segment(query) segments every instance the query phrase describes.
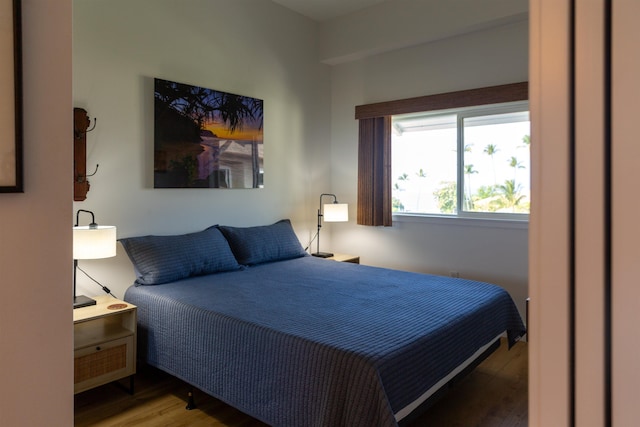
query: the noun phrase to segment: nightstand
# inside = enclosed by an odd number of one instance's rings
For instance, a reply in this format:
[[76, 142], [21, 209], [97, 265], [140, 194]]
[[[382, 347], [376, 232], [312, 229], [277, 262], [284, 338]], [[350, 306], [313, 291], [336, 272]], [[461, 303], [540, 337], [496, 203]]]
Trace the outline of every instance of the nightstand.
[[74, 330], [74, 394], [111, 382], [124, 378], [129, 377], [129, 392], [133, 395], [134, 377], [136, 370], [136, 306], [114, 298], [108, 295], [94, 297], [96, 305], [79, 308], [73, 310]]
[[325, 259], [337, 261], [359, 264], [360, 260], [359, 256], [337, 253], [333, 253], [335, 254], [331, 257]]

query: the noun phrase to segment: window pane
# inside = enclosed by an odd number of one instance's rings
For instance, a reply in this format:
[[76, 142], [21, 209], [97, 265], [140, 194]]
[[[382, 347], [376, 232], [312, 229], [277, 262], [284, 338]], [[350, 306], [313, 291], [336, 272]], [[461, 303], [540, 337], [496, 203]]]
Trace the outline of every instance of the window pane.
[[463, 168], [463, 210], [470, 212], [492, 212], [528, 214], [530, 205], [530, 158], [529, 145], [530, 125], [528, 112], [517, 112], [513, 113], [497, 114], [463, 118], [464, 161]]
[[436, 214], [457, 214], [456, 198], [457, 184], [457, 145], [456, 114], [434, 116], [416, 115], [394, 117], [392, 141], [392, 180], [393, 212]]

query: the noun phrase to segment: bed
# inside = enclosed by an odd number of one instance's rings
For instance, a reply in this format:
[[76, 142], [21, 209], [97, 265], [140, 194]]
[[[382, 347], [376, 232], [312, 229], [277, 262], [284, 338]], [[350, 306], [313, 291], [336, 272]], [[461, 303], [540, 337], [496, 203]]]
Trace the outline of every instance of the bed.
[[124, 299], [138, 306], [139, 356], [150, 364], [268, 424], [281, 427], [394, 426], [409, 419], [416, 409], [426, 404], [441, 387], [487, 352], [503, 334], [510, 346], [524, 334], [524, 327], [512, 299], [502, 288], [486, 283], [337, 262], [308, 256], [299, 243], [287, 219], [268, 226], [244, 227], [214, 226], [197, 233], [175, 236], [144, 236], [120, 239], [136, 270], [136, 283], [127, 290]]

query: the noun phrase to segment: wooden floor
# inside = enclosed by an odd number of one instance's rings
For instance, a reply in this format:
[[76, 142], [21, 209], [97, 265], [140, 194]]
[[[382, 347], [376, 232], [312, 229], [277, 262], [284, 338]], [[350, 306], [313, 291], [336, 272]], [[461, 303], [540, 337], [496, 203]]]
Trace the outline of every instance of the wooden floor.
[[[266, 425], [207, 395], [196, 390], [195, 395], [198, 408], [190, 411], [185, 410], [189, 387], [183, 382], [160, 371], [147, 367], [140, 370], [136, 377], [136, 389], [133, 397], [113, 383], [75, 395], [75, 427], [138, 426], [152, 427], [167, 426], [259, 427]], [[528, 408], [527, 404], [528, 370], [527, 343], [518, 343], [509, 352], [504, 341], [500, 348], [437, 402], [421, 417], [409, 427], [435, 426], [458, 427], [527, 427]]]

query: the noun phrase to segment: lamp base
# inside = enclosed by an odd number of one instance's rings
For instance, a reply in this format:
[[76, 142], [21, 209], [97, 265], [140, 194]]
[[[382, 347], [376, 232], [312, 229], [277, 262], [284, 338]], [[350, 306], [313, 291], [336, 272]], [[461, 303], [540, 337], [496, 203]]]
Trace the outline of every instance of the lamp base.
[[83, 295], [78, 296], [74, 297], [73, 308], [73, 309], [94, 305], [96, 305], [96, 301]]
[[334, 253], [322, 252], [311, 253], [312, 256], [323, 258], [329, 258], [334, 256]]

